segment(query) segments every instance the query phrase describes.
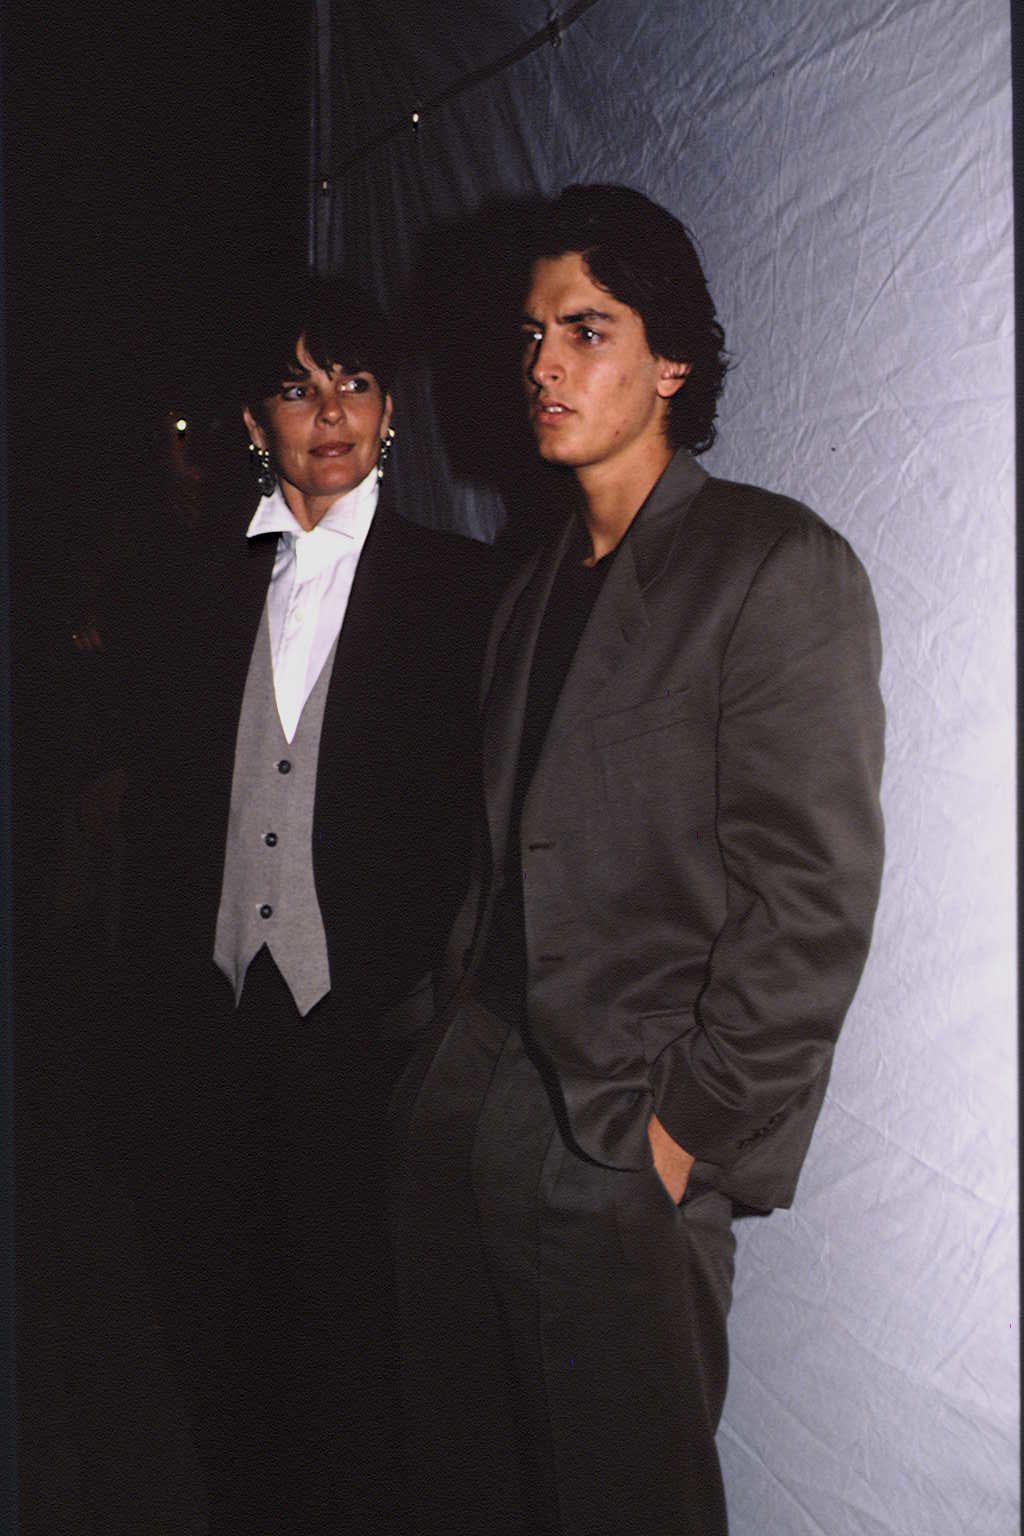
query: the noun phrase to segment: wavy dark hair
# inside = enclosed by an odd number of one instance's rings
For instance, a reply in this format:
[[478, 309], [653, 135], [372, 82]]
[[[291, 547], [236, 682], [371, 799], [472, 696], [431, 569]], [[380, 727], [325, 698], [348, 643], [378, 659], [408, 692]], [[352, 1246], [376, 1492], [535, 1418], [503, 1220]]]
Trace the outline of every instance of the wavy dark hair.
[[391, 386], [396, 368], [396, 348], [392, 328], [380, 305], [363, 289], [345, 275], [328, 279], [300, 273], [252, 292], [242, 301], [247, 311], [240, 332], [246, 338], [245, 353], [238, 367], [238, 394], [259, 420], [262, 402], [277, 392], [282, 379], [298, 375], [295, 352], [299, 336], [305, 339], [306, 348], [316, 365], [326, 370], [336, 365], [348, 372], [370, 372], [384, 394]]
[[532, 260], [579, 251], [594, 281], [640, 315], [652, 354], [691, 365], [683, 387], [670, 398], [667, 430], [671, 445], [700, 453], [710, 448], [716, 438], [715, 417], [727, 367], [724, 338], [691, 235], [676, 217], [635, 189], [611, 184], [573, 184], [542, 206], [532, 246]]

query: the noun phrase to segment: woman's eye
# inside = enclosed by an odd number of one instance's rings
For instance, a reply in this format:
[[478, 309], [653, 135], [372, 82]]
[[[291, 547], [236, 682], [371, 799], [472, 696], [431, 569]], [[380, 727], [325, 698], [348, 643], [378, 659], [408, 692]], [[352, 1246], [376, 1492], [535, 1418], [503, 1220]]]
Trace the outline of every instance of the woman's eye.
[[283, 384], [280, 392], [281, 398], [285, 400], [300, 400], [306, 398], [307, 386], [304, 384], [299, 384]]
[[343, 391], [349, 393], [364, 393], [368, 391], [370, 387], [370, 381], [368, 377], [360, 375], [356, 375], [348, 378], [342, 381], [340, 386]]

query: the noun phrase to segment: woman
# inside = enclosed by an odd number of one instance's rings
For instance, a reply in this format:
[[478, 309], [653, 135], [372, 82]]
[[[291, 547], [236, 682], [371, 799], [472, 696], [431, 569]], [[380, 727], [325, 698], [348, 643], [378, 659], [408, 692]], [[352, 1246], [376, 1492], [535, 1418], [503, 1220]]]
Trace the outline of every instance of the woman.
[[349, 285], [306, 283], [259, 301], [240, 332], [252, 342], [240, 394], [261, 498], [247, 530], [213, 526], [209, 559], [190, 572], [185, 618], [143, 731], [152, 767], [127, 800], [126, 946], [143, 965], [149, 997], [133, 1005], [150, 1019], [156, 1103], [148, 1204], [167, 1309], [188, 1383], [211, 1496], [214, 1534], [401, 1530], [395, 1494], [399, 1426], [391, 1357], [390, 1261], [385, 1232], [383, 1111], [407, 1047], [377, 1023], [437, 962], [465, 878], [478, 664], [490, 595], [489, 554], [481, 545], [409, 523], [397, 514], [384, 470], [392, 439], [394, 346], [380, 310]]

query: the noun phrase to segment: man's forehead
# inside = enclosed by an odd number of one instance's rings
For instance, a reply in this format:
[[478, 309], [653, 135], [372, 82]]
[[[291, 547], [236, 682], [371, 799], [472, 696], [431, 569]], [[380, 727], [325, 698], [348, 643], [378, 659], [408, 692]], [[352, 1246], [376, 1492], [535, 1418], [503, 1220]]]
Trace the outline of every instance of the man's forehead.
[[559, 322], [570, 323], [577, 319], [596, 318], [611, 320], [631, 312], [628, 306], [620, 302], [606, 289], [595, 282], [581, 252], [568, 252], [558, 256], [538, 258], [533, 265], [530, 283], [525, 301], [525, 308], [530, 315], [538, 307], [556, 310]]

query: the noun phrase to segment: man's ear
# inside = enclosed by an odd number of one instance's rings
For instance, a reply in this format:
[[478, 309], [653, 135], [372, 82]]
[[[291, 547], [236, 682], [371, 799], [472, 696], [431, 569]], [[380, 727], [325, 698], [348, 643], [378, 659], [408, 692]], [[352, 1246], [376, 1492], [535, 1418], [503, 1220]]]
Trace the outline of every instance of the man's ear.
[[681, 362], [670, 359], [659, 358], [659, 376], [657, 390], [659, 396], [665, 400], [674, 396], [683, 385], [691, 370], [691, 365], [686, 362]]
[[243, 419], [251, 440], [259, 450], [266, 450], [268, 446], [265, 431], [248, 407], [243, 407]]

